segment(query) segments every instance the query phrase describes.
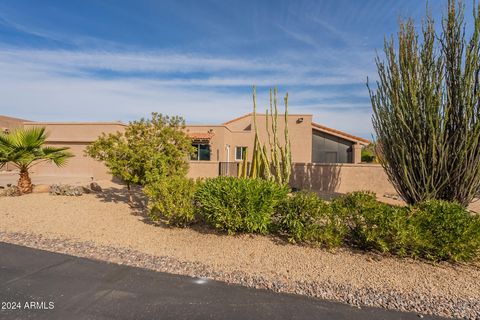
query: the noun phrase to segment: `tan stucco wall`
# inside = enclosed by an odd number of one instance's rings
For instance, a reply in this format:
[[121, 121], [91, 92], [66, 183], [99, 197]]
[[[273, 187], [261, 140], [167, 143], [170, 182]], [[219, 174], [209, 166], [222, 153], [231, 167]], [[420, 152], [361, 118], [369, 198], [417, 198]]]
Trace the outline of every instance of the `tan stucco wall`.
[[187, 176], [194, 179], [199, 178], [213, 178], [218, 176], [219, 174], [219, 163], [215, 161], [192, 161], [190, 162], [189, 163], [189, 171]]
[[90, 177], [97, 180], [110, 179], [111, 175], [108, 173], [108, 169], [101, 163], [85, 156], [84, 152], [87, 145], [95, 140], [103, 133], [113, 133], [124, 130], [125, 125], [118, 123], [55, 123], [38, 122], [34, 123], [25, 123], [24, 127], [35, 127], [33, 126], [45, 127], [48, 134], [46, 145], [68, 147], [70, 152], [74, 154], [74, 157], [69, 159], [66, 165], [60, 168], [52, 164], [40, 164], [32, 168], [32, 175]]
[[229, 131], [226, 127], [213, 125], [212, 126], [204, 125], [188, 125], [185, 130], [189, 133], [205, 133], [212, 132], [213, 135], [210, 141], [210, 145], [211, 155], [210, 161], [226, 161], [225, 150], [225, 141], [226, 137], [229, 133]]
[[34, 176], [63, 176], [67, 177], [71, 176], [80, 177], [89, 177], [97, 180], [110, 179], [112, 175], [108, 174], [108, 169], [103, 164], [84, 155], [84, 150], [88, 144], [84, 143], [48, 143], [49, 146], [64, 147], [64, 146], [69, 147], [69, 151], [73, 153], [75, 156], [69, 159], [66, 165], [62, 167], [58, 167], [54, 165], [44, 163], [33, 167], [30, 173]]
[[[214, 137], [210, 140], [211, 152], [211, 161], [230, 162], [235, 162], [235, 147], [247, 147], [250, 158], [253, 150], [255, 133], [253, 123], [253, 117], [250, 115], [239, 120], [223, 126], [193, 125], [187, 125], [187, 131], [191, 133], [200, 133], [212, 132]], [[292, 162], [311, 162], [312, 137], [311, 128], [312, 115], [289, 115], [288, 120], [288, 127], [292, 150]], [[268, 137], [265, 125], [265, 115], [257, 115], [257, 123], [260, 142], [264, 144], [268, 144]], [[284, 145], [284, 117], [279, 115], [278, 124], [278, 135], [280, 140], [280, 144]], [[229, 144], [230, 150], [228, 161], [226, 147]], [[303, 118], [303, 122], [297, 122], [298, 118]]]
[[114, 133], [118, 131], [122, 132], [125, 128], [126, 125], [119, 122], [101, 122], [89, 123], [75, 122], [69, 123], [57, 122], [59, 123], [51, 122], [33, 122], [29, 123], [24, 123], [24, 127], [45, 127], [48, 135], [47, 142], [91, 142], [95, 140], [103, 133]]
[[[9, 117], [0, 115], [0, 130], [2, 133], [5, 129], [11, 131], [17, 128], [22, 127], [25, 120], [17, 118]], [[7, 171], [16, 170], [16, 168], [13, 164], [9, 163], [6, 164], [6, 165], [1, 168], [0, 167], [0, 171]]]
[[345, 193], [355, 191], [367, 190], [372, 191], [378, 194], [391, 193], [396, 193], [395, 189], [389, 181], [381, 165], [369, 164], [314, 164], [308, 163], [306, 164], [295, 164], [292, 174], [291, 183], [292, 187], [320, 192], [331, 193]]

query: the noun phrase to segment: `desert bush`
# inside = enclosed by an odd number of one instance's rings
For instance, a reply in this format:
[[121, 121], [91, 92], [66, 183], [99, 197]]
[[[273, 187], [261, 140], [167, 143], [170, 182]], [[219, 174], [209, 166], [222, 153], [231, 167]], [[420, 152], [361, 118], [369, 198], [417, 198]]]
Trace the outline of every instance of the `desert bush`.
[[459, 204], [445, 201], [433, 200], [418, 205], [409, 209], [412, 211], [411, 222], [419, 231], [422, 246], [418, 250], [421, 256], [428, 259], [433, 260], [467, 261], [472, 260], [479, 256], [480, 252], [480, 216], [474, 216]]
[[207, 179], [198, 189], [195, 196], [196, 203], [199, 213], [206, 223], [218, 229], [224, 230], [229, 233], [242, 232], [248, 232], [265, 234], [269, 232], [272, 219], [271, 218], [278, 203], [287, 196], [288, 188], [271, 181], [259, 179], [243, 179], [232, 177], [217, 177], [219, 178]]
[[193, 150], [190, 139], [185, 132], [185, 122], [183, 118], [176, 116], [171, 117], [153, 112], [150, 119], [142, 119], [131, 122], [125, 128], [124, 132], [119, 132], [108, 134], [103, 134], [95, 141], [86, 148], [86, 154], [96, 160], [103, 162], [112, 175], [125, 182], [129, 191], [129, 203], [132, 204], [131, 185], [137, 185], [144, 186], [149, 183], [165, 183], [159, 181], [175, 176], [186, 176], [188, 169], [188, 156]]
[[276, 211], [275, 219], [276, 231], [287, 237], [290, 242], [302, 242], [329, 247], [335, 247], [342, 244], [346, 229], [341, 218], [333, 213], [329, 204], [319, 198], [314, 192], [296, 192], [290, 197], [285, 198], [279, 205]]
[[371, 163], [376, 162], [376, 160], [377, 154], [376, 156], [377, 147], [375, 143], [370, 143], [370, 144], [362, 148], [361, 153], [361, 160], [362, 162]]
[[195, 211], [193, 203], [196, 185], [194, 181], [181, 176], [173, 176], [167, 179], [158, 179], [149, 183], [144, 187], [144, 191], [149, 200], [148, 210], [149, 216], [153, 221], [158, 222], [160, 221], [169, 224], [177, 226], [185, 226], [195, 221]]
[[402, 207], [385, 204], [377, 201], [374, 194], [369, 192], [354, 192], [334, 200], [331, 204], [332, 214], [338, 216], [343, 222], [347, 230], [345, 237], [345, 244], [367, 251], [371, 250], [403, 256], [424, 258], [429, 260], [468, 261], [476, 259], [480, 253], [480, 217], [472, 215], [458, 203], [436, 200], [429, 201], [412, 206]]
[[376, 200], [375, 194], [370, 192], [353, 192], [337, 199], [332, 202], [332, 211], [344, 221], [345, 226], [348, 230], [346, 237], [346, 241], [348, 244], [363, 250], [376, 250], [382, 252], [396, 253], [402, 255], [407, 254], [408, 248], [416, 246], [411, 243], [415, 241], [416, 237], [412, 238], [410, 237], [412, 233], [407, 217], [407, 211], [403, 208], [382, 203]]

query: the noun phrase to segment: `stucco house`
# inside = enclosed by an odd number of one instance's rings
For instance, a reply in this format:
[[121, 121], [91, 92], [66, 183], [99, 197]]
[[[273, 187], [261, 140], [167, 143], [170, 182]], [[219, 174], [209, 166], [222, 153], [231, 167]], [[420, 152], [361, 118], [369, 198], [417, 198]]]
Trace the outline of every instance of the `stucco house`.
[[[242, 161], [243, 154], [247, 149], [252, 150], [254, 142], [254, 132], [253, 115], [250, 113], [224, 123], [216, 125], [186, 125], [186, 131], [197, 151], [190, 160], [189, 177], [213, 177], [224, 174], [235, 174], [238, 161]], [[75, 155], [69, 162], [66, 167], [60, 168], [49, 165], [40, 165], [34, 168], [34, 174], [51, 175], [87, 176], [96, 179], [104, 179], [109, 177], [107, 170], [103, 165], [85, 156], [84, 151], [85, 147], [103, 133], [113, 133], [119, 131], [123, 131], [126, 125], [120, 122], [37, 122], [3, 116], [0, 116], [0, 130], [11, 130], [17, 127], [26, 127], [41, 126], [46, 127], [49, 136], [47, 141], [49, 145], [68, 146]], [[306, 164], [317, 163], [360, 163], [362, 146], [369, 144], [368, 140], [312, 122], [312, 114], [288, 114], [288, 123], [293, 162]], [[259, 139], [263, 143], [268, 139], [265, 124], [265, 114], [257, 114], [257, 123], [259, 131]], [[279, 114], [279, 131], [283, 137], [284, 116]]]
[[[235, 169], [238, 162], [242, 161], [243, 153], [246, 149], [253, 150], [255, 130], [254, 132], [253, 114], [249, 113], [240, 117], [218, 125], [187, 125], [187, 131], [198, 151], [191, 161], [190, 166], [190, 173], [192, 177], [209, 176], [216, 176]], [[314, 123], [310, 114], [288, 114], [288, 126], [292, 152], [292, 162], [297, 163], [361, 163], [361, 148], [371, 141]], [[257, 114], [257, 126], [259, 133], [259, 138], [262, 143], [266, 142], [268, 138], [265, 123], [265, 114]], [[283, 143], [284, 115], [279, 115], [279, 121], [280, 143]]]

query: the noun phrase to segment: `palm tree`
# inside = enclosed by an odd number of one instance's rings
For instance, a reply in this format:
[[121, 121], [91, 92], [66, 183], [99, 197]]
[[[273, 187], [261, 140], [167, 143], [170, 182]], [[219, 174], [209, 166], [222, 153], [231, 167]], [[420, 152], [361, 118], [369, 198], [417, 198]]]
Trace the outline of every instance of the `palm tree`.
[[23, 128], [17, 129], [9, 133], [0, 133], [0, 169], [7, 163], [11, 163], [17, 167], [20, 171], [20, 176], [18, 182], [18, 186], [19, 192], [23, 194], [32, 192], [32, 184], [29, 175], [29, 169], [34, 165], [45, 162], [51, 162], [58, 166], [64, 166], [69, 158], [74, 155], [67, 151], [68, 147], [58, 147], [44, 146], [47, 136], [44, 127], [34, 127], [32, 128]]

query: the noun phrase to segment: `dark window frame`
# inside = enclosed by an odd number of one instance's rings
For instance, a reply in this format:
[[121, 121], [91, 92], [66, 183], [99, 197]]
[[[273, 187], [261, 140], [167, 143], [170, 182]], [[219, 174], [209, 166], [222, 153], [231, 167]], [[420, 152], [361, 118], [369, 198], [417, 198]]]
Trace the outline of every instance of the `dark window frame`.
[[[201, 142], [197, 143], [192, 143], [192, 146], [196, 148], [196, 152], [192, 156], [190, 159], [192, 161], [211, 161], [211, 149], [209, 144], [205, 143], [199, 143]], [[202, 146], [204, 151], [208, 151], [208, 158], [206, 157], [202, 158]]]
[[[244, 152], [249, 148], [246, 146], [235, 146], [235, 161], [243, 161]], [[241, 156], [240, 160], [237, 156], [237, 150], [240, 150]]]

